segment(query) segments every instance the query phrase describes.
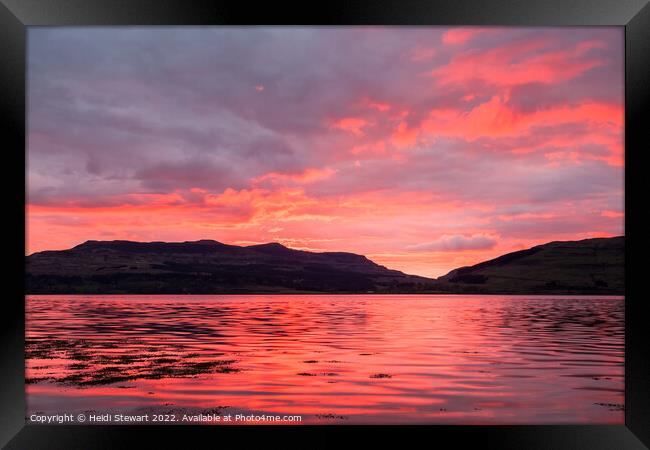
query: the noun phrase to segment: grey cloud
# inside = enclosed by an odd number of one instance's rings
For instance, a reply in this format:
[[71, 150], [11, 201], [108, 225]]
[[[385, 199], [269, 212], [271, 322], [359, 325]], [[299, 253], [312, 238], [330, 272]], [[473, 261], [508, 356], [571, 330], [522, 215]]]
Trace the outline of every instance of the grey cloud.
[[477, 234], [469, 236], [457, 234], [458, 235], [444, 235], [435, 241], [427, 243], [418, 244], [407, 246], [407, 250], [424, 251], [440, 251], [447, 252], [488, 249], [492, 248], [496, 245], [497, 241], [494, 237], [482, 234]]

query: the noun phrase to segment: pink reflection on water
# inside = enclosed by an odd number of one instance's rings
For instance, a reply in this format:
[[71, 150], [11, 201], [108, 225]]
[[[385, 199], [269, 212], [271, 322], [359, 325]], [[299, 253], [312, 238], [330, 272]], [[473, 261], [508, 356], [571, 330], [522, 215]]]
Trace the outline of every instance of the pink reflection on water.
[[624, 300], [620, 297], [462, 296], [337, 295], [247, 296], [30, 296], [27, 300], [27, 412], [43, 412], [169, 410], [201, 411], [221, 407], [225, 413], [302, 414], [304, 423], [461, 423], [465, 424], [564, 423], [623, 423]]

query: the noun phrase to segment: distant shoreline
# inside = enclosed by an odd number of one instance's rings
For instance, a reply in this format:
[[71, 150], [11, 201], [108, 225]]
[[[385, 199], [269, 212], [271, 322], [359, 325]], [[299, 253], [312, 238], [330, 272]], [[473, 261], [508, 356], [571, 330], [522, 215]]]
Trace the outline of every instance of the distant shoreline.
[[363, 255], [345, 252], [311, 252], [292, 249], [277, 243], [260, 244], [245, 247], [225, 244], [211, 240], [181, 242], [87, 241], [68, 250], [39, 252], [26, 258], [26, 294], [137, 295], [294, 295], [323, 294], [327, 295], [386, 294], [417, 295], [421, 294], [500, 295], [625, 295], [625, 237], [620, 237], [596, 238], [577, 241], [556, 241], [509, 253], [471, 266], [459, 267], [436, 279], [407, 274], [378, 264]]

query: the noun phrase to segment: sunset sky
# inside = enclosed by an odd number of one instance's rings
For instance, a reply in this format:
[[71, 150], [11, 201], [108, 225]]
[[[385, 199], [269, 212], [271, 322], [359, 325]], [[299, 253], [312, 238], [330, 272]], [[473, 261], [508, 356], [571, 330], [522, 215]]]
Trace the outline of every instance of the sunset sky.
[[252, 27], [206, 28], [199, 27], [28, 28], [27, 254], [47, 249], [66, 249], [87, 240], [181, 241], [211, 239], [239, 246], [275, 241], [293, 248], [317, 251], [348, 251], [363, 254], [376, 262], [412, 274], [439, 276], [454, 268], [546, 242], [623, 234], [623, 28], [515, 28], [369, 27], [347, 28]]

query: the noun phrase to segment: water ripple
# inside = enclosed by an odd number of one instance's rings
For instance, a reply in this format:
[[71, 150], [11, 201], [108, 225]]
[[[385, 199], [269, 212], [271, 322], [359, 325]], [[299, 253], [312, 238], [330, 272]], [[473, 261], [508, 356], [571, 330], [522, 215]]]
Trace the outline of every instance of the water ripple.
[[624, 301], [621, 297], [490, 296], [319, 295], [247, 296], [29, 296], [27, 303], [27, 335], [26, 342], [28, 407], [30, 411], [60, 410], [160, 408], [171, 405], [178, 408], [213, 408], [228, 404], [243, 411], [304, 415], [306, 422], [385, 423], [623, 423]]

